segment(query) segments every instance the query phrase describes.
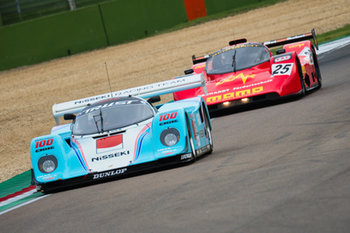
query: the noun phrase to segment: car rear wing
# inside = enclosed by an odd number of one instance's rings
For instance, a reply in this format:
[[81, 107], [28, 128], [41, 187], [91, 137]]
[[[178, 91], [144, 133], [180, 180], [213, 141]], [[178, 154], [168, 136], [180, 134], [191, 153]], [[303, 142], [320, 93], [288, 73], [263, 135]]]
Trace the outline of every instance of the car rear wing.
[[192, 62], [194, 65], [200, 63], [207, 61], [207, 60], [209, 57], [209, 55], [207, 55], [196, 57], [194, 54], [192, 57]]
[[68, 113], [77, 113], [87, 106], [102, 100], [106, 100], [112, 98], [124, 96], [137, 96], [143, 98], [148, 98], [154, 96], [167, 94], [180, 91], [194, 88], [199, 87], [203, 87], [204, 91], [206, 92], [205, 80], [204, 79], [203, 74], [196, 74], [194, 75], [189, 75], [165, 81], [132, 88], [127, 89], [103, 94], [85, 98], [75, 100], [57, 104], [52, 105], [52, 111], [57, 125], [61, 124], [60, 123], [59, 118], [63, 116]]
[[275, 40], [265, 42], [261, 43], [270, 48], [271, 47], [275, 47], [280, 46], [286, 44], [292, 43], [300, 41], [312, 39], [315, 46], [318, 51], [318, 43], [316, 37], [315, 31], [313, 28], [310, 33], [307, 33], [294, 36], [290, 37], [283, 38]]
[[242, 39], [238, 39], [230, 41], [229, 42], [230, 47], [231, 46], [243, 43], [246, 43], [247, 41], [247, 39], [245, 38], [240, 38]]

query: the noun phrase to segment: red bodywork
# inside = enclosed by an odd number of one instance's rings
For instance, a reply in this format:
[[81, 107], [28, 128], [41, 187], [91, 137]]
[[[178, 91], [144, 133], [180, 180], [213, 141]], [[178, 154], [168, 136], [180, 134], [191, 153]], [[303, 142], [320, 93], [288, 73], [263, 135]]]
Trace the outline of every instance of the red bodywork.
[[[189, 98], [195, 96], [202, 96], [210, 110], [217, 110], [227, 107], [264, 100], [269, 100], [292, 95], [304, 94], [307, 91], [320, 86], [320, 82], [316, 71], [315, 64], [318, 66], [317, 59], [314, 47], [311, 41], [307, 40], [283, 45], [285, 52], [279, 55], [273, 56], [268, 48], [266, 47], [270, 54], [270, 60], [246, 69], [222, 74], [216, 74], [208, 75], [206, 71], [206, 61], [195, 64], [192, 67], [194, 73], [198, 74], [202, 73], [206, 82], [207, 95], [202, 88], [197, 88], [174, 93], [174, 100], [179, 100]], [[244, 43], [237, 45], [233, 45], [224, 49], [234, 46], [247, 46], [252, 43]], [[305, 85], [303, 91], [302, 81]]]

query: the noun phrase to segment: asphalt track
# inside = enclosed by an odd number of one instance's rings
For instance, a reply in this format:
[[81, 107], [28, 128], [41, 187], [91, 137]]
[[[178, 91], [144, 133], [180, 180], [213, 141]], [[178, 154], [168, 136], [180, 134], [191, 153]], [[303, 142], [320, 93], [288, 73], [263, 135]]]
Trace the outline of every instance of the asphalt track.
[[320, 66], [323, 78], [323, 88], [300, 99], [218, 117], [213, 120], [214, 153], [199, 160], [192, 164], [90, 186], [60, 192], [0, 216], [0, 232], [270, 232], [349, 232], [350, 226], [350, 78], [350, 45], [338, 51], [324, 54], [320, 57]]

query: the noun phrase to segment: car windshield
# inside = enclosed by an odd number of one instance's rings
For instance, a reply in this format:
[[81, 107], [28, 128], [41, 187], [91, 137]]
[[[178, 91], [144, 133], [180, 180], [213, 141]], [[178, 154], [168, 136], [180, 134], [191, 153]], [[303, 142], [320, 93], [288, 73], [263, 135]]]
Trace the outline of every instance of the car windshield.
[[100, 133], [112, 130], [118, 129], [138, 123], [148, 119], [154, 116], [154, 111], [152, 106], [144, 100], [132, 97], [126, 97], [122, 98], [115, 99], [115, 100], [93, 105], [83, 110], [77, 116], [73, 124], [72, 129], [72, 135], [86, 135]]
[[225, 48], [211, 55], [207, 61], [206, 70], [207, 74], [220, 74], [232, 72], [249, 68], [257, 65], [267, 61], [270, 59], [270, 54], [266, 48], [266, 47], [260, 44], [251, 43], [249, 44], [237, 45], [237, 46]]

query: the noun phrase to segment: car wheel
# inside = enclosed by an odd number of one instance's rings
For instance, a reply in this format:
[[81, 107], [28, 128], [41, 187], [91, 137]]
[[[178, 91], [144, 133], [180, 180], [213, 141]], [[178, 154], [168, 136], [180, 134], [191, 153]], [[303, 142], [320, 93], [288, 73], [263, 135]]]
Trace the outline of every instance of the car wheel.
[[208, 150], [207, 154], [211, 154], [213, 151], [213, 141], [211, 131], [209, 127], [210, 126], [205, 127], [207, 128], [206, 131], [207, 131], [207, 135], [209, 142], [209, 152]]
[[318, 62], [317, 56], [315, 52], [314, 48], [312, 48], [312, 52], [313, 56], [314, 64], [316, 75], [317, 80], [318, 84], [317, 89], [321, 88], [322, 86], [322, 78]]
[[206, 130], [206, 134], [209, 141], [209, 145], [210, 147], [208, 152], [207, 153], [207, 154], [211, 154], [213, 150], [213, 140], [210, 127], [209, 126], [209, 122], [208, 122], [209, 120], [207, 116], [205, 114], [205, 120]]
[[197, 159], [197, 153], [195, 149], [193, 136], [192, 136], [190, 128], [189, 119], [189, 118], [186, 113], [186, 120], [188, 132], [189, 142], [191, 150], [192, 157], [191, 159], [192, 161], [196, 161]]
[[35, 179], [34, 172], [32, 168], [31, 171], [31, 185], [37, 185], [37, 181]]
[[296, 62], [298, 71], [299, 77], [301, 83], [302, 89], [300, 95], [301, 97], [305, 96], [306, 92], [306, 89], [304, 80], [301, 66], [299, 59], [300, 58], [296, 58]]
[[194, 146], [194, 140], [191, 134], [190, 133], [189, 131], [189, 138], [191, 150], [192, 157], [192, 161], [196, 161], [197, 159], [197, 153]]

